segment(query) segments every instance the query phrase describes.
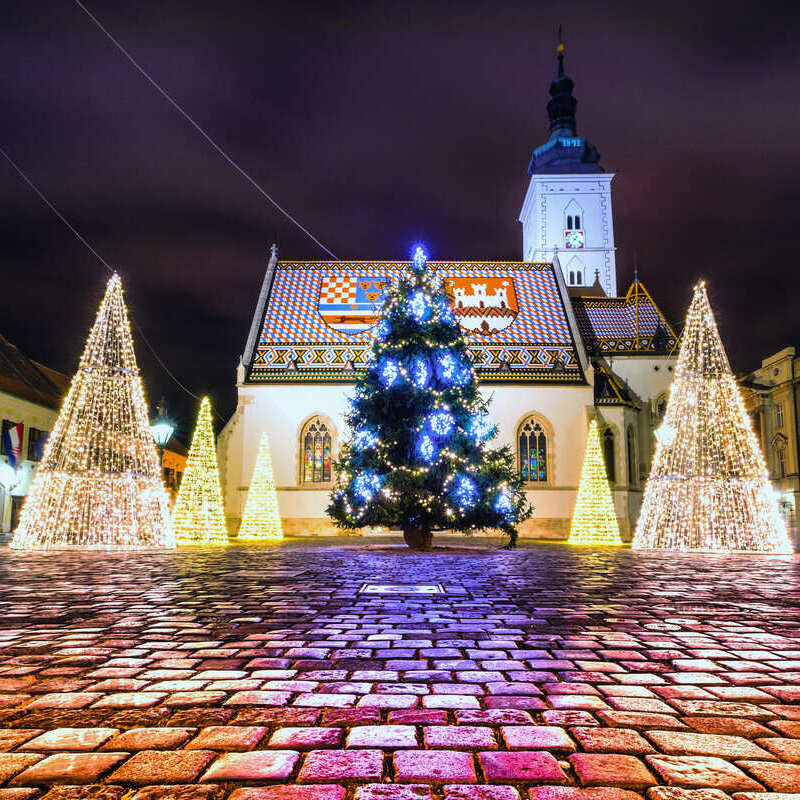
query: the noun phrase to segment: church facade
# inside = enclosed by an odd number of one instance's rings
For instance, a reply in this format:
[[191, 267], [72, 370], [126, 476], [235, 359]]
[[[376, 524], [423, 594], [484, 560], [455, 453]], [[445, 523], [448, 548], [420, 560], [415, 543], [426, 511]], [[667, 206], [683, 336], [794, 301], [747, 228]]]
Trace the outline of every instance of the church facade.
[[[511, 446], [535, 512], [520, 530], [520, 536], [566, 539], [578, 485], [590, 419], [598, 420], [605, 461], [624, 538], [632, 535], [654, 446], [653, 431], [663, 415], [675, 360], [676, 334], [642, 284], [637, 281], [621, 296], [617, 290], [611, 187], [612, 175], [603, 171], [596, 148], [577, 134], [572, 80], [565, 75], [560, 47], [558, 76], [550, 86], [550, 138], [534, 152], [528, 170], [530, 181], [520, 216], [523, 232], [522, 259], [518, 262], [428, 262], [445, 282], [498, 433], [496, 443]], [[261, 434], [269, 434], [281, 515], [287, 535], [331, 534], [336, 530], [325, 514], [337, 451], [350, 438], [344, 419], [356, 375], [364, 368], [384, 291], [408, 269], [408, 262], [376, 261], [330, 262], [285, 262], [273, 245], [237, 377], [238, 407], [220, 434], [218, 448], [229, 528], [235, 534], [242, 514]]]

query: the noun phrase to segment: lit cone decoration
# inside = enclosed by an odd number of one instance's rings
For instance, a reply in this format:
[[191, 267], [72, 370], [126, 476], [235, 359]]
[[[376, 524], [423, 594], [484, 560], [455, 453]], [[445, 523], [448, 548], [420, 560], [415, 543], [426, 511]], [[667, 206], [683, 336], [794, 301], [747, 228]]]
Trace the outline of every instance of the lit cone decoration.
[[723, 347], [703, 282], [697, 284], [687, 317], [664, 423], [656, 432], [656, 449], [633, 542], [634, 550], [653, 549], [687, 551], [753, 551], [771, 553], [792, 553], [785, 522], [781, 517], [762, 454]]
[[592, 420], [589, 426], [586, 449], [576, 501], [571, 522], [569, 544], [584, 545], [622, 545], [614, 504], [602, 453], [597, 424], [596, 420]]
[[174, 547], [167, 496], [163, 483], [159, 460], [149, 426], [147, 409], [119, 275], [112, 275], [77, 370], [61, 408], [25, 502], [11, 547], [17, 549], [44, 550], [54, 549], [121, 550]]
[[228, 540], [212, 422], [210, 401], [208, 397], [203, 397], [185, 468], [173, 512], [172, 523], [178, 545], [206, 545], [227, 544]]
[[277, 540], [283, 538], [282, 527], [274, 478], [268, 435], [264, 433], [260, 441], [252, 479], [248, 492], [242, 520], [237, 537], [238, 541]]

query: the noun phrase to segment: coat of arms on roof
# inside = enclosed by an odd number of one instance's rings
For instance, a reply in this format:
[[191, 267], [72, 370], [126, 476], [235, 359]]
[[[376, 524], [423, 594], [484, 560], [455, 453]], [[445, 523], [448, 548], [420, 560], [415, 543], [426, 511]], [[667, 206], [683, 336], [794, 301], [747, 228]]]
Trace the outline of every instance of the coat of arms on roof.
[[452, 300], [454, 310], [461, 327], [468, 331], [483, 334], [490, 334], [504, 329], [510, 326], [518, 314], [518, 306], [513, 280], [509, 278], [481, 277], [480, 278], [460, 277], [447, 278], [446, 283], [447, 291]]
[[379, 318], [380, 310], [384, 300], [384, 290], [388, 282], [386, 276], [376, 276], [345, 274], [328, 274], [322, 278], [318, 308], [321, 317], [325, 323], [336, 330], [346, 334], [355, 335], [363, 332], [376, 324]]

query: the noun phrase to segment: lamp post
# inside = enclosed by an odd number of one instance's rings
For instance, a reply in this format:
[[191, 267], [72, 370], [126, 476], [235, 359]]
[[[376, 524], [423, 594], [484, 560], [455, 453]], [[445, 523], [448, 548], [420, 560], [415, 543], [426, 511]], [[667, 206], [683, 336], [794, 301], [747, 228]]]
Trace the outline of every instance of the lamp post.
[[150, 427], [151, 433], [159, 450], [160, 466], [163, 473], [163, 456], [165, 448], [171, 438], [175, 428], [173, 423], [167, 415], [165, 409], [165, 402], [163, 398], [157, 407], [157, 416], [152, 422]]

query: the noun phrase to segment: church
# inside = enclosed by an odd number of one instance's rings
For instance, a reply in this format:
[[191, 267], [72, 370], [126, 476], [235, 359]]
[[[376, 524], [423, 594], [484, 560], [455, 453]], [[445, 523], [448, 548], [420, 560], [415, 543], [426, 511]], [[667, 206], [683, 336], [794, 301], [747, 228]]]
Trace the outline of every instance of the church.
[[[603, 171], [598, 150], [577, 132], [573, 81], [565, 74], [563, 44], [558, 47], [558, 74], [549, 87], [549, 140], [534, 150], [527, 170], [530, 179], [519, 218], [523, 230], [520, 262], [428, 262], [444, 279], [453, 297], [453, 309], [465, 336], [479, 384], [499, 433], [494, 444], [511, 446], [535, 514], [520, 527], [520, 537], [566, 540], [580, 477], [589, 422], [596, 418], [623, 539], [632, 537], [654, 448], [654, 431], [664, 413], [676, 355], [677, 334], [638, 279], [622, 294], [617, 287], [611, 183], [615, 175]], [[325, 512], [334, 478], [333, 461], [350, 434], [344, 420], [355, 377], [364, 367], [384, 289], [409, 267], [406, 261], [282, 261], [273, 244], [236, 380], [238, 399], [236, 411], [220, 433], [218, 447], [229, 532], [235, 535], [241, 518], [261, 435], [269, 434], [280, 511], [286, 535], [319, 535], [337, 532]]]

